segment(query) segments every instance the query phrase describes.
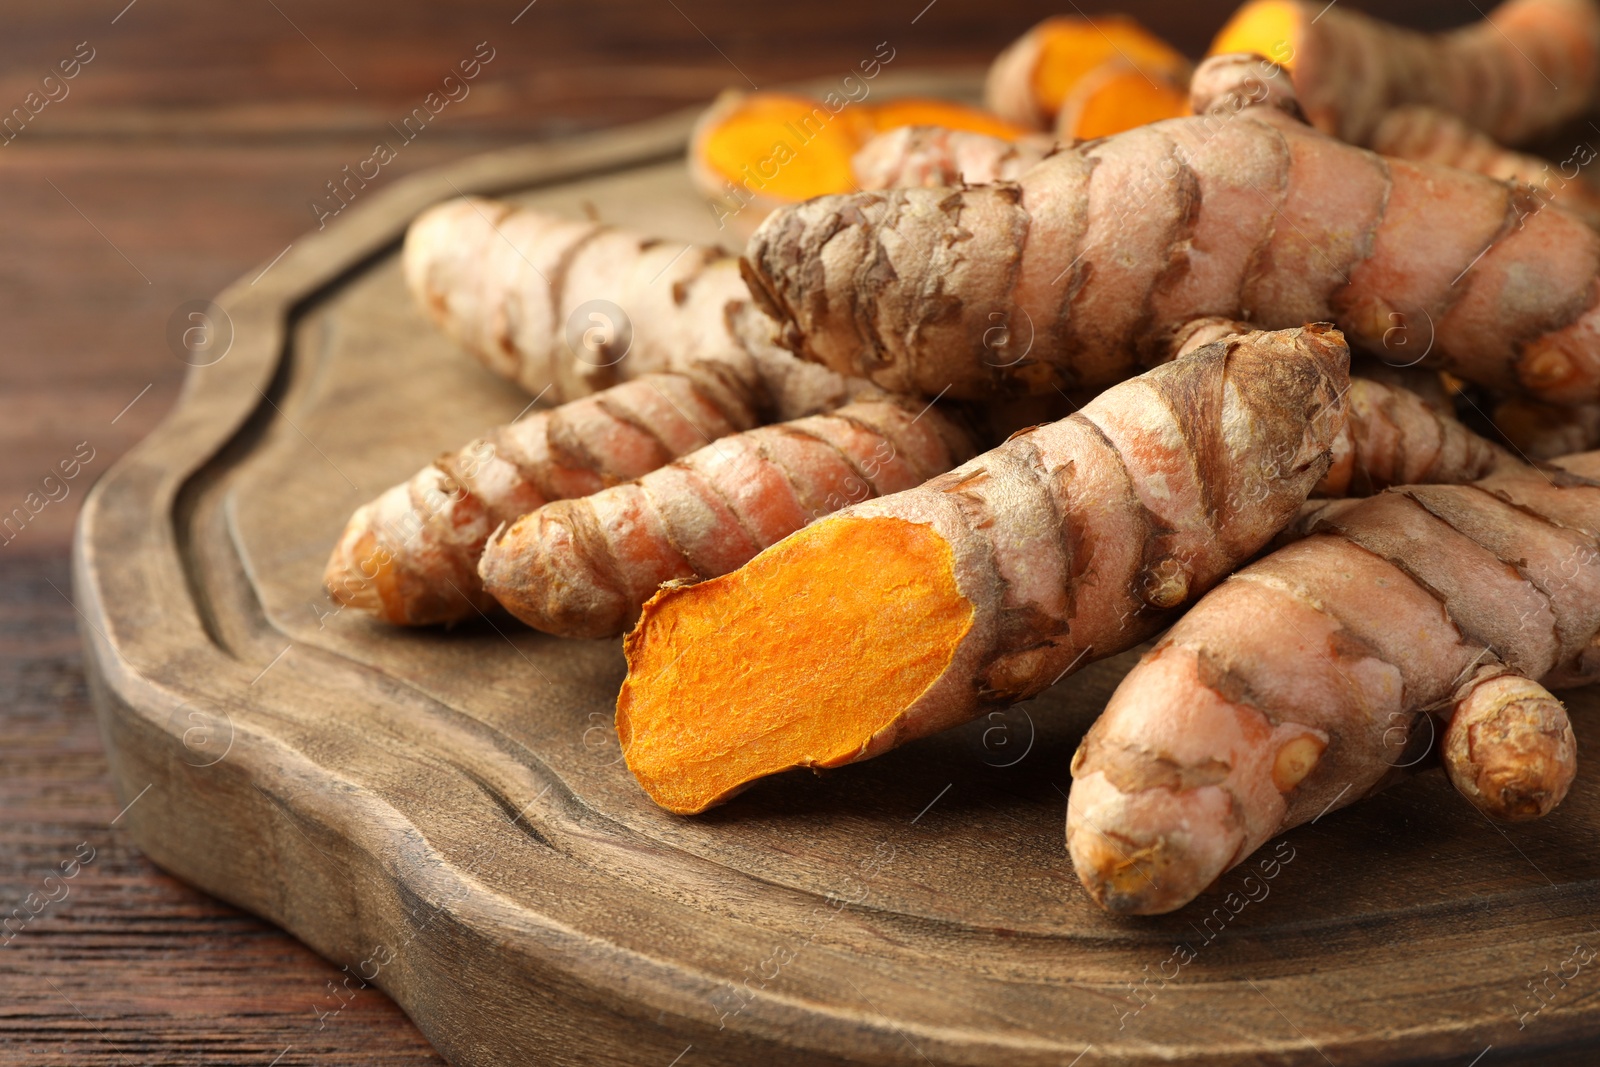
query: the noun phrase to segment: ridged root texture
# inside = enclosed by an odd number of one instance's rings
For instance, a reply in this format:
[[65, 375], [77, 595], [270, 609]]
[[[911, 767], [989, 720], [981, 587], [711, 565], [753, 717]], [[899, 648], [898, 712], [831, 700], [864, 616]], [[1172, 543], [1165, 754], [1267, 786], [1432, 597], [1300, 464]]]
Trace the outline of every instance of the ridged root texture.
[[408, 228], [402, 260], [407, 283], [415, 299], [437, 325], [488, 368], [548, 402], [572, 400], [646, 374], [667, 371], [715, 376], [757, 396], [765, 418], [788, 419], [831, 409], [853, 395], [853, 385], [818, 366], [803, 364], [774, 345], [772, 324], [753, 307], [736, 258], [715, 246], [691, 246], [478, 197], [464, 197], [428, 208]]
[[[1107, 386], [1167, 357], [1175, 330], [1200, 316], [1248, 317], [1257, 328], [1289, 328], [1316, 321], [1333, 321], [1361, 348], [1407, 363], [1426, 353], [1427, 365], [1490, 387], [1569, 405], [1600, 398], [1600, 235], [1566, 212], [1545, 209], [1531, 191], [1451, 168], [1389, 160], [1320, 134], [1292, 116], [1293, 100], [1269, 92], [1261, 105], [1156, 123], [1056, 153], [1009, 182], [955, 189], [900, 189], [821, 198], [775, 212], [750, 239], [745, 267], [753, 298], [780, 324], [780, 342], [811, 360], [896, 391], [969, 398]], [[1201, 77], [1238, 66], [1222, 56], [1196, 72]], [[1281, 90], [1282, 73], [1258, 84]], [[1207, 81], [1212, 98], [1229, 98]]]
[[1556, 162], [1503, 148], [1489, 137], [1452, 115], [1423, 105], [1391, 109], [1377, 126], [1371, 138], [1371, 148], [1383, 155], [1411, 161], [1457, 167], [1504, 181], [1517, 181], [1531, 185], [1538, 200], [1573, 214], [1592, 228], [1600, 229], [1600, 193], [1589, 165], [1595, 161], [1594, 148], [1580, 144], [1567, 159]]
[[1242, 6], [1214, 40], [1211, 54], [1253, 52], [1291, 69], [1299, 98], [1312, 122], [1320, 129], [1355, 144], [1369, 145], [1374, 129], [1391, 108], [1409, 104], [1429, 105], [1453, 114], [1504, 144], [1524, 144], [1590, 109], [1600, 76], [1600, 10], [1588, 0], [1510, 0], [1493, 8], [1486, 19], [1446, 33], [1429, 35], [1403, 29], [1351, 10], [1311, 0], [1257, 0]]
[[[1327, 473], [1313, 491], [1313, 498], [1364, 496], [1391, 486], [1410, 484], [1458, 484], [1476, 480], [1499, 468], [1514, 469], [1524, 465], [1497, 445], [1473, 432], [1455, 417], [1438, 375], [1431, 372], [1391, 367], [1369, 360], [1352, 375], [1346, 403], [1347, 418], [1331, 444], [1332, 461]], [[1182, 355], [1208, 343], [1251, 331], [1248, 324], [1218, 317], [1206, 317], [1189, 322], [1175, 333], [1172, 343], [1175, 355]]]
[[1251, 556], [1295, 513], [1327, 467], [1329, 442], [1342, 423], [1348, 354], [1336, 331], [1315, 327], [1223, 341], [1108, 390], [1071, 417], [1030, 430], [917, 488], [848, 508], [775, 545], [733, 574], [694, 586], [662, 589], [624, 643], [630, 669], [617, 705], [626, 762], [655, 801], [676, 812], [700, 812], [760, 776], [799, 766], [829, 766], [861, 760], [1037, 693], [1085, 663], [1130, 647], [1168, 623], [1176, 609]]
[[[831, 517], [819, 521], [733, 574], [675, 592], [677, 611], [650, 617], [627, 638], [631, 677], [618, 702], [617, 730], [629, 767], [657, 804], [679, 814], [695, 813], [722, 801], [758, 778], [798, 766], [829, 767], [859, 759], [873, 736], [890, 726], [948, 668], [955, 649], [972, 626], [973, 608], [957, 587], [949, 544], [928, 527], [891, 517]], [[720, 712], [714, 729], [685, 707], [682, 714], [656, 703], [636, 710], [634, 695], [640, 685], [694, 695]], [[731, 658], [723, 634], [783, 634], [780, 645], [747, 647]], [[814, 564], [829, 560], [829, 582], [817, 589]], [[883, 632], [912, 635], [912, 640], [882, 641]]]
[[1545, 688], [1589, 682], [1600, 672], [1595, 641], [1600, 629], [1600, 485], [1566, 473], [1525, 469], [1497, 472], [1469, 486], [1406, 486], [1363, 501], [1331, 503], [1302, 522], [1310, 535], [1246, 567], [1201, 600], [1125, 678], [1074, 756], [1066, 838], [1079, 878], [1094, 898], [1112, 911], [1150, 915], [1180, 908], [1274, 835], [1362, 798], [1413, 771], [1437, 748], [1457, 788], [1476, 806], [1499, 819], [1542, 815], [1558, 803], [1573, 778], [1576, 755], [1564, 710]]
[[325, 568], [324, 584], [332, 599], [399, 625], [422, 625], [467, 619], [492, 606], [476, 571], [488, 534], [551, 501], [585, 496], [649, 472], [714, 440], [755, 426], [756, 399], [717, 379], [655, 373], [552, 409], [534, 412], [441, 458], [353, 513]]
[[1056, 146], [1053, 136], [1029, 135], [1012, 140], [934, 126], [907, 126], [878, 135], [866, 143], [851, 161], [858, 185], [865, 190], [911, 187], [935, 188], [1013, 180], [1044, 158]]
[[931, 404], [918, 415], [893, 401], [865, 401], [843, 407], [836, 412], [757, 429], [714, 442], [668, 466], [585, 498], [553, 503], [521, 518], [489, 543], [479, 567], [487, 591], [519, 619], [546, 632], [577, 638], [619, 635], [638, 618], [641, 606], [664, 582], [714, 578], [733, 570], [808, 522], [855, 502], [911, 488], [971, 456], [974, 450], [964, 428]]

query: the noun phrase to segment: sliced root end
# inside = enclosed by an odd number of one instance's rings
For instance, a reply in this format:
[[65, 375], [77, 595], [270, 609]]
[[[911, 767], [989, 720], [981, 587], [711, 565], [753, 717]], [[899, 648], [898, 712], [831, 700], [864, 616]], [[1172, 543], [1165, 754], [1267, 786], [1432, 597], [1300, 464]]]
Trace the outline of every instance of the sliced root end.
[[832, 767], [861, 759], [943, 673], [972, 624], [974, 608], [956, 586], [953, 549], [932, 527], [896, 518], [841, 515], [819, 521], [759, 555], [739, 571], [692, 586], [664, 589], [651, 600], [624, 644], [630, 669], [618, 700], [617, 727], [627, 764], [653, 800], [670, 811], [689, 815], [721, 802], [760, 777], [801, 766]]

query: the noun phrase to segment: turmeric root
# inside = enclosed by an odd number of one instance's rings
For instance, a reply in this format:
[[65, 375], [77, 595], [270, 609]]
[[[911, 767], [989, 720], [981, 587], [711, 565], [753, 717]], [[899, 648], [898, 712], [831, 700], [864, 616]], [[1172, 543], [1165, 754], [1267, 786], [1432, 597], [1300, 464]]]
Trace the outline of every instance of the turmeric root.
[[914, 125], [932, 125], [1010, 140], [1027, 132], [983, 110], [941, 99], [905, 98], [878, 103], [853, 103], [835, 94], [821, 100], [793, 94], [769, 92], [744, 93], [730, 89], [701, 116], [692, 134], [688, 158], [692, 180], [711, 203], [720, 227], [733, 220], [750, 230], [775, 207], [830, 193], [842, 193], [856, 188], [850, 162], [858, 150], [877, 133]]
[[1091, 140], [1116, 134], [1148, 123], [1190, 115], [1189, 96], [1185, 82], [1154, 76], [1146, 70], [1119, 58], [1102, 63], [1079, 79], [1062, 101], [1056, 116], [1054, 130], [1057, 138], [1066, 143]]
[[[1346, 404], [1347, 418], [1331, 444], [1332, 463], [1311, 494], [1315, 499], [1368, 495], [1388, 487], [1411, 484], [1464, 484], [1496, 471], [1522, 467], [1520, 460], [1458, 421], [1445, 403], [1436, 375], [1426, 372], [1371, 365], [1364, 367], [1362, 375], [1352, 374]], [[1176, 354], [1180, 356], [1207, 344], [1249, 331], [1247, 324], [1219, 318], [1205, 318], [1181, 327], [1174, 339]]]
[[1334, 503], [1301, 521], [1308, 536], [1246, 567], [1201, 600], [1126, 677], [1074, 757], [1066, 836], [1078, 875], [1093, 897], [1113, 911], [1148, 914], [1179, 908], [1272, 836], [1375, 792], [1422, 758], [1439, 733], [1448, 774], [1464, 796], [1491, 816], [1510, 819], [1538, 816], [1558, 804], [1574, 776], [1574, 741], [1562, 707], [1544, 688], [1593, 681], [1600, 669], [1600, 483], [1574, 474], [1526, 469], [1498, 472], [1469, 486], [1406, 486], [1363, 501]]
[[423, 213], [408, 229], [402, 263], [413, 295], [434, 321], [489, 369], [552, 401], [570, 400], [651, 372], [674, 371], [718, 376], [760, 396], [758, 404], [767, 418], [790, 419], [837, 407], [851, 396], [849, 384], [823, 368], [804, 364], [774, 345], [771, 322], [753, 308], [736, 260], [716, 247], [688, 246], [470, 196], [440, 204]]
[[1494, 429], [1514, 448], [1528, 460], [1544, 460], [1600, 447], [1600, 404], [1565, 406], [1542, 404], [1521, 398], [1510, 398], [1495, 405], [1491, 417]]
[[1480, 22], [1447, 33], [1430, 35], [1405, 30], [1354, 11], [1315, 0], [1256, 0], [1241, 7], [1212, 43], [1211, 54], [1248, 52], [1263, 55], [1292, 72], [1295, 89], [1313, 125], [1352, 144], [1365, 145], [1390, 107], [1423, 103], [1456, 115], [1502, 144], [1522, 145], [1589, 111], [1600, 86], [1600, 10], [1589, 0], [1507, 0]]
[[1382, 155], [1413, 161], [1451, 166], [1508, 181], [1516, 181], [1531, 185], [1538, 199], [1572, 213], [1593, 228], [1600, 228], [1600, 190], [1582, 176], [1582, 168], [1594, 162], [1595, 152], [1584, 144], [1555, 172], [1549, 160], [1507, 149], [1455, 116], [1421, 105], [1397, 108], [1386, 113], [1373, 132], [1370, 147]]
[[[1270, 65], [1237, 92], [1207, 73], [1237, 71], [1238, 60], [1216, 56], [1196, 72], [1196, 117], [1157, 123], [1051, 155], [1012, 182], [952, 190], [908, 189], [821, 198], [774, 213], [750, 240], [745, 261], [752, 296], [781, 324], [780, 343], [842, 373], [865, 375], [891, 391], [970, 397], [1110, 384], [1165, 356], [1176, 328], [1203, 314], [1246, 319], [1267, 329], [1332, 319], [1360, 346], [1380, 354], [1402, 342], [1460, 378], [1564, 404], [1600, 399], [1600, 236], [1564, 212], [1537, 210], [1521, 189], [1459, 170], [1386, 159], [1325, 137], [1295, 119], [1286, 79]], [[1018, 341], [996, 352], [997, 331]]]
[[624, 642], [630, 670], [618, 699], [617, 726], [626, 762], [652, 799], [674, 813], [696, 813], [733, 795], [756, 779], [794, 767], [830, 767], [851, 763], [1037, 693], [1084, 663], [1129, 648], [1170, 622], [1174, 610], [1246, 560], [1291, 518], [1327, 468], [1329, 444], [1342, 421], [1349, 354], [1337, 330], [1317, 327], [1229, 338], [1107, 390], [1071, 417], [1033, 429], [913, 490], [857, 504], [813, 523], [724, 577], [658, 592]]
[[911, 187], [935, 188], [1000, 181], [1013, 181], [1056, 148], [1055, 138], [1045, 135], [1026, 135], [1011, 140], [935, 126], [907, 126], [875, 136], [864, 145], [851, 161], [858, 187], [865, 190]]
[[1064, 16], [1045, 19], [1004, 50], [990, 67], [985, 94], [987, 106], [1001, 117], [1028, 129], [1055, 130], [1067, 140], [1103, 136], [1162, 118], [1183, 114], [1191, 66], [1183, 55], [1128, 16], [1112, 14], [1091, 18]]
[[969, 458], [974, 450], [965, 429], [935, 407], [879, 400], [853, 403], [834, 412], [729, 436], [635, 480], [580, 499], [561, 500], [524, 516], [491, 540], [480, 565], [484, 588], [519, 619], [540, 630], [568, 637], [615, 636], [633, 623], [645, 601], [665, 582], [713, 578], [735, 569], [808, 522], [858, 501], [909, 489]]
[[1522, 466], [1521, 461], [1491, 441], [1479, 435], [1453, 417], [1429, 405], [1413, 391], [1366, 378], [1352, 377], [1345, 426], [1333, 443], [1330, 469], [1312, 493], [1318, 497], [1366, 496], [1389, 487], [1413, 484], [1465, 484], [1495, 472]]
[[421, 625], [465, 619], [494, 604], [478, 578], [478, 561], [490, 532], [552, 501], [584, 496], [647, 473], [715, 439], [755, 427], [758, 419], [755, 398], [723, 381], [677, 374], [651, 374], [553, 409], [537, 411], [448, 454], [354, 512], [325, 569], [325, 586], [334, 600], [397, 624]]

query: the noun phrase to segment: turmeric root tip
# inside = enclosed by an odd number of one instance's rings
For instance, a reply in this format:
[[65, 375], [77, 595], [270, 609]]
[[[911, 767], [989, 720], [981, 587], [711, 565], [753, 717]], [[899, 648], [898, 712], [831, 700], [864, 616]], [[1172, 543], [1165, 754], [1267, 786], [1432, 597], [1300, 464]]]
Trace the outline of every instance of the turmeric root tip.
[[1550, 813], [1566, 795], [1576, 773], [1576, 743], [1564, 706], [1541, 685], [1500, 668], [1488, 668], [1467, 687], [1467, 691], [1458, 701], [1443, 743], [1444, 765], [1453, 785], [1464, 797], [1489, 816], [1508, 821], [1530, 820]]

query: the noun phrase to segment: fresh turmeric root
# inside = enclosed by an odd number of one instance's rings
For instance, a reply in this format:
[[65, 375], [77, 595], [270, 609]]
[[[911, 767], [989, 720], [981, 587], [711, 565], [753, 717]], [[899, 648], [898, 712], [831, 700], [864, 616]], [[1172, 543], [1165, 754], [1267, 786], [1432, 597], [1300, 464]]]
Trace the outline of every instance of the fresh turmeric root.
[[1542, 158], [1506, 149], [1459, 118], [1430, 107], [1417, 105], [1392, 109], [1386, 113], [1373, 132], [1370, 147], [1382, 155], [1412, 161], [1452, 166], [1502, 180], [1520, 182], [1531, 186], [1539, 200], [1572, 213], [1593, 228], [1600, 229], [1600, 192], [1582, 172], [1595, 161], [1595, 151], [1582, 144], [1569, 159], [1556, 164]]
[[1522, 189], [1458, 170], [1389, 160], [1325, 137], [1299, 121], [1288, 80], [1270, 64], [1216, 56], [1196, 71], [1195, 117], [1161, 122], [1051, 155], [1013, 182], [951, 190], [907, 189], [821, 198], [774, 213], [750, 240], [745, 261], [752, 295], [781, 325], [780, 343], [841, 373], [865, 375], [890, 391], [977, 397], [999, 393], [1104, 386], [1164, 357], [1176, 328], [1203, 314], [1243, 318], [1268, 329], [1330, 319], [1369, 351], [1428, 351], [1426, 364], [1478, 383], [1564, 404], [1600, 399], [1600, 235], [1561, 211], [1539, 210]]
[[[449, 201], [423, 214], [409, 230], [403, 264], [414, 294], [440, 325], [492, 369], [538, 394], [580, 397], [564, 408], [535, 413], [449, 454], [354, 513], [327, 564], [324, 583], [333, 599], [397, 624], [420, 625], [465, 619], [494, 605], [478, 577], [478, 564], [488, 533], [553, 500], [582, 496], [637, 477], [711, 441], [774, 420], [808, 416], [881, 391], [801, 362], [772, 344], [770, 322], [752, 309], [734, 260], [716, 249], [680, 247], [590, 223], [577, 223], [485, 199]], [[584, 395], [612, 380], [621, 383], [592, 396]]]
[[875, 136], [864, 145], [851, 161], [857, 185], [864, 190], [915, 187], [937, 188], [1002, 181], [1014, 181], [1057, 147], [1055, 138], [1047, 135], [1027, 135], [1011, 140], [935, 126], [907, 126]]
[[1054, 132], [1058, 140], [1069, 144], [1113, 135], [1153, 122], [1190, 115], [1186, 82], [1153, 75], [1146, 69], [1120, 59], [1105, 61], [1083, 76], [1064, 97], [1056, 116]]
[[552, 501], [584, 496], [649, 472], [712, 441], [758, 425], [756, 398], [738, 389], [738, 382], [678, 374], [650, 374], [551, 410], [541, 410], [492, 431], [458, 451], [443, 456], [411, 478], [355, 511], [328, 562], [324, 584], [335, 601], [401, 625], [421, 625], [465, 619], [494, 605], [478, 578], [478, 561], [489, 533]]
[[1300, 524], [1308, 536], [1243, 569], [1200, 601], [1126, 677], [1074, 757], [1066, 836], [1078, 875], [1093, 897], [1112, 911], [1147, 914], [1178, 909], [1272, 836], [1375, 792], [1422, 759], [1438, 733], [1448, 776], [1468, 800], [1497, 819], [1535, 818], [1557, 805], [1573, 779], [1576, 748], [1563, 708], [1545, 688], [1600, 679], [1600, 481], [1600, 453], [1567, 463], [1580, 473], [1506, 469], [1468, 486], [1410, 486], [1312, 511]]
[[1491, 417], [1493, 426], [1507, 442], [1528, 460], [1546, 460], [1600, 447], [1600, 404], [1561, 406], [1542, 404], [1520, 398], [1510, 398], [1495, 405]]
[[648, 373], [671, 371], [714, 375], [760, 397], [757, 404], [773, 419], [793, 419], [835, 407], [850, 399], [850, 383], [820, 367], [804, 364], [774, 345], [772, 324], [753, 307], [736, 259], [717, 247], [676, 244], [586, 221], [579, 222], [489, 199], [470, 197], [445, 202], [423, 213], [408, 229], [402, 263], [413, 295], [435, 322], [488, 368], [549, 401], [571, 400]]
[[[1311, 493], [1314, 498], [1365, 496], [1389, 487], [1412, 484], [1464, 484], [1496, 471], [1520, 468], [1523, 463], [1496, 444], [1474, 432], [1453, 416], [1434, 373], [1387, 367], [1370, 362], [1352, 373], [1345, 405], [1347, 416], [1330, 447], [1332, 460], [1327, 472]], [[1174, 339], [1175, 353], [1180, 356], [1207, 344], [1251, 331], [1246, 323], [1214, 317], [1197, 320], [1180, 329]]]
[[1067, 141], [1105, 136], [1154, 121], [1187, 113], [1187, 86], [1192, 69], [1183, 55], [1127, 16], [1111, 14], [1091, 18], [1064, 16], [1043, 20], [1006, 49], [991, 65], [984, 96], [990, 109], [1003, 118], [1025, 128], [1054, 131]]
[[[959, 176], [972, 183], [1012, 177], [1053, 147], [1054, 137], [1028, 135], [1028, 130], [1051, 130], [1066, 141], [1099, 137], [1188, 112], [1187, 82], [1192, 68], [1181, 54], [1126, 17], [1108, 17], [1047, 19], [1008, 49], [991, 70], [988, 96], [992, 112], [944, 100], [905, 97], [880, 103], [852, 103], [836, 94], [821, 100], [782, 92], [725, 92], [695, 125], [689, 153], [691, 177], [710, 201], [719, 225], [747, 234], [774, 209], [822, 195], [905, 184], [949, 184]], [[951, 131], [940, 145], [884, 140], [884, 135], [910, 127], [931, 127]], [[1014, 143], [1021, 147], [1013, 161], [1000, 146]]]
[[709, 201], [720, 228], [732, 221], [746, 234], [774, 208], [829, 193], [843, 193], [856, 188], [850, 161], [863, 145], [879, 133], [908, 126], [931, 125], [1011, 140], [1027, 131], [982, 110], [946, 100], [906, 97], [879, 103], [853, 103], [835, 93], [823, 99], [773, 92], [745, 93], [729, 89], [701, 116], [692, 134], [688, 156], [691, 178]]
[[1349, 351], [1336, 330], [1315, 327], [1222, 340], [1106, 391], [1072, 417], [1033, 429], [918, 488], [852, 506], [809, 525], [726, 576], [657, 593], [624, 643], [630, 669], [618, 699], [617, 726], [627, 764], [650, 796], [669, 811], [692, 814], [722, 801], [761, 777], [795, 767], [833, 767], [878, 755], [906, 741], [967, 721], [987, 708], [1027, 698], [1085, 663], [1131, 647], [1169, 623], [1175, 610], [1255, 553], [1291, 518], [1328, 467], [1330, 443], [1343, 421]]
[[1503, 145], [1523, 145], [1590, 111], [1600, 87], [1600, 9], [1590, 0], [1507, 0], [1480, 22], [1435, 36], [1404, 30], [1349, 9], [1315, 0], [1256, 0], [1241, 7], [1216, 38], [1210, 50], [1215, 55], [1244, 52], [1262, 55], [1291, 71], [1296, 92], [1313, 126], [1353, 144], [1367, 145], [1390, 107], [1422, 103], [1454, 114]]
[[1451, 415], [1439, 411], [1411, 390], [1368, 378], [1352, 377], [1345, 426], [1333, 443], [1331, 468], [1312, 493], [1314, 497], [1332, 498], [1366, 496], [1389, 487], [1413, 484], [1465, 484], [1492, 473], [1521, 466], [1522, 462], [1495, 443], [1477, 434]]
[[570, 638], [619, 635], [638, 618], [640, 608], [664, 582], [702, 580], [730, 572], [807, 523], [855, 502], [909, 489], [969, 458], [974, 450], [967, 431], [934, 406], [877, 400], [852, 403], [834, 412], [725, 437], [633, 481], [578, 499], [561, 500], [524, 516], [491, 540], [479, 567], [486, 590], [519, 619], [540, 630]]
[[[567, 637], [611, 636], [631, 626], [648, 596], [669, 580], [702, 580], [727, 572], [802, 524], [856, 501], [908, 489], [970, 456], [968, 432], [934, 407], [914, 419], [894, 403], [853, 404], [829, 416], [758, 430], [704, 448], [669, 468], [580, 500], [578, 493], [527, 516], [498, 537], [483, 556], [482, 570], [490, 592], [519, 619], [540, 630]], [[1363, 496], [1395, 484], [1464, 483], [1518, 461], [1406, 386], [1437, 380], [1426, 372], [1395, 373], [1396, 383], [1353, 377], [1346, 398], [1347, 418], [1330, 445], [1332, 464], [1312, 494], [1321, 497]], [[1239, 323], [1219, 322], [1220, 331], [1185, 329], [1184, 354], [1208, 341], [1251, 331]], [[758, 521], [739, 521], [734, 512], [752, 493], [760, 502], [777, 493], [781, 507], [763, 507]], [[717, 521], [704, 522], [704, 511], [661, 503], [694, 499], [704, 498]], [[783, 472], [784, 478], [752, 479], [750, 471]], [[920, 420], [923, 433], [910, 433]]]

